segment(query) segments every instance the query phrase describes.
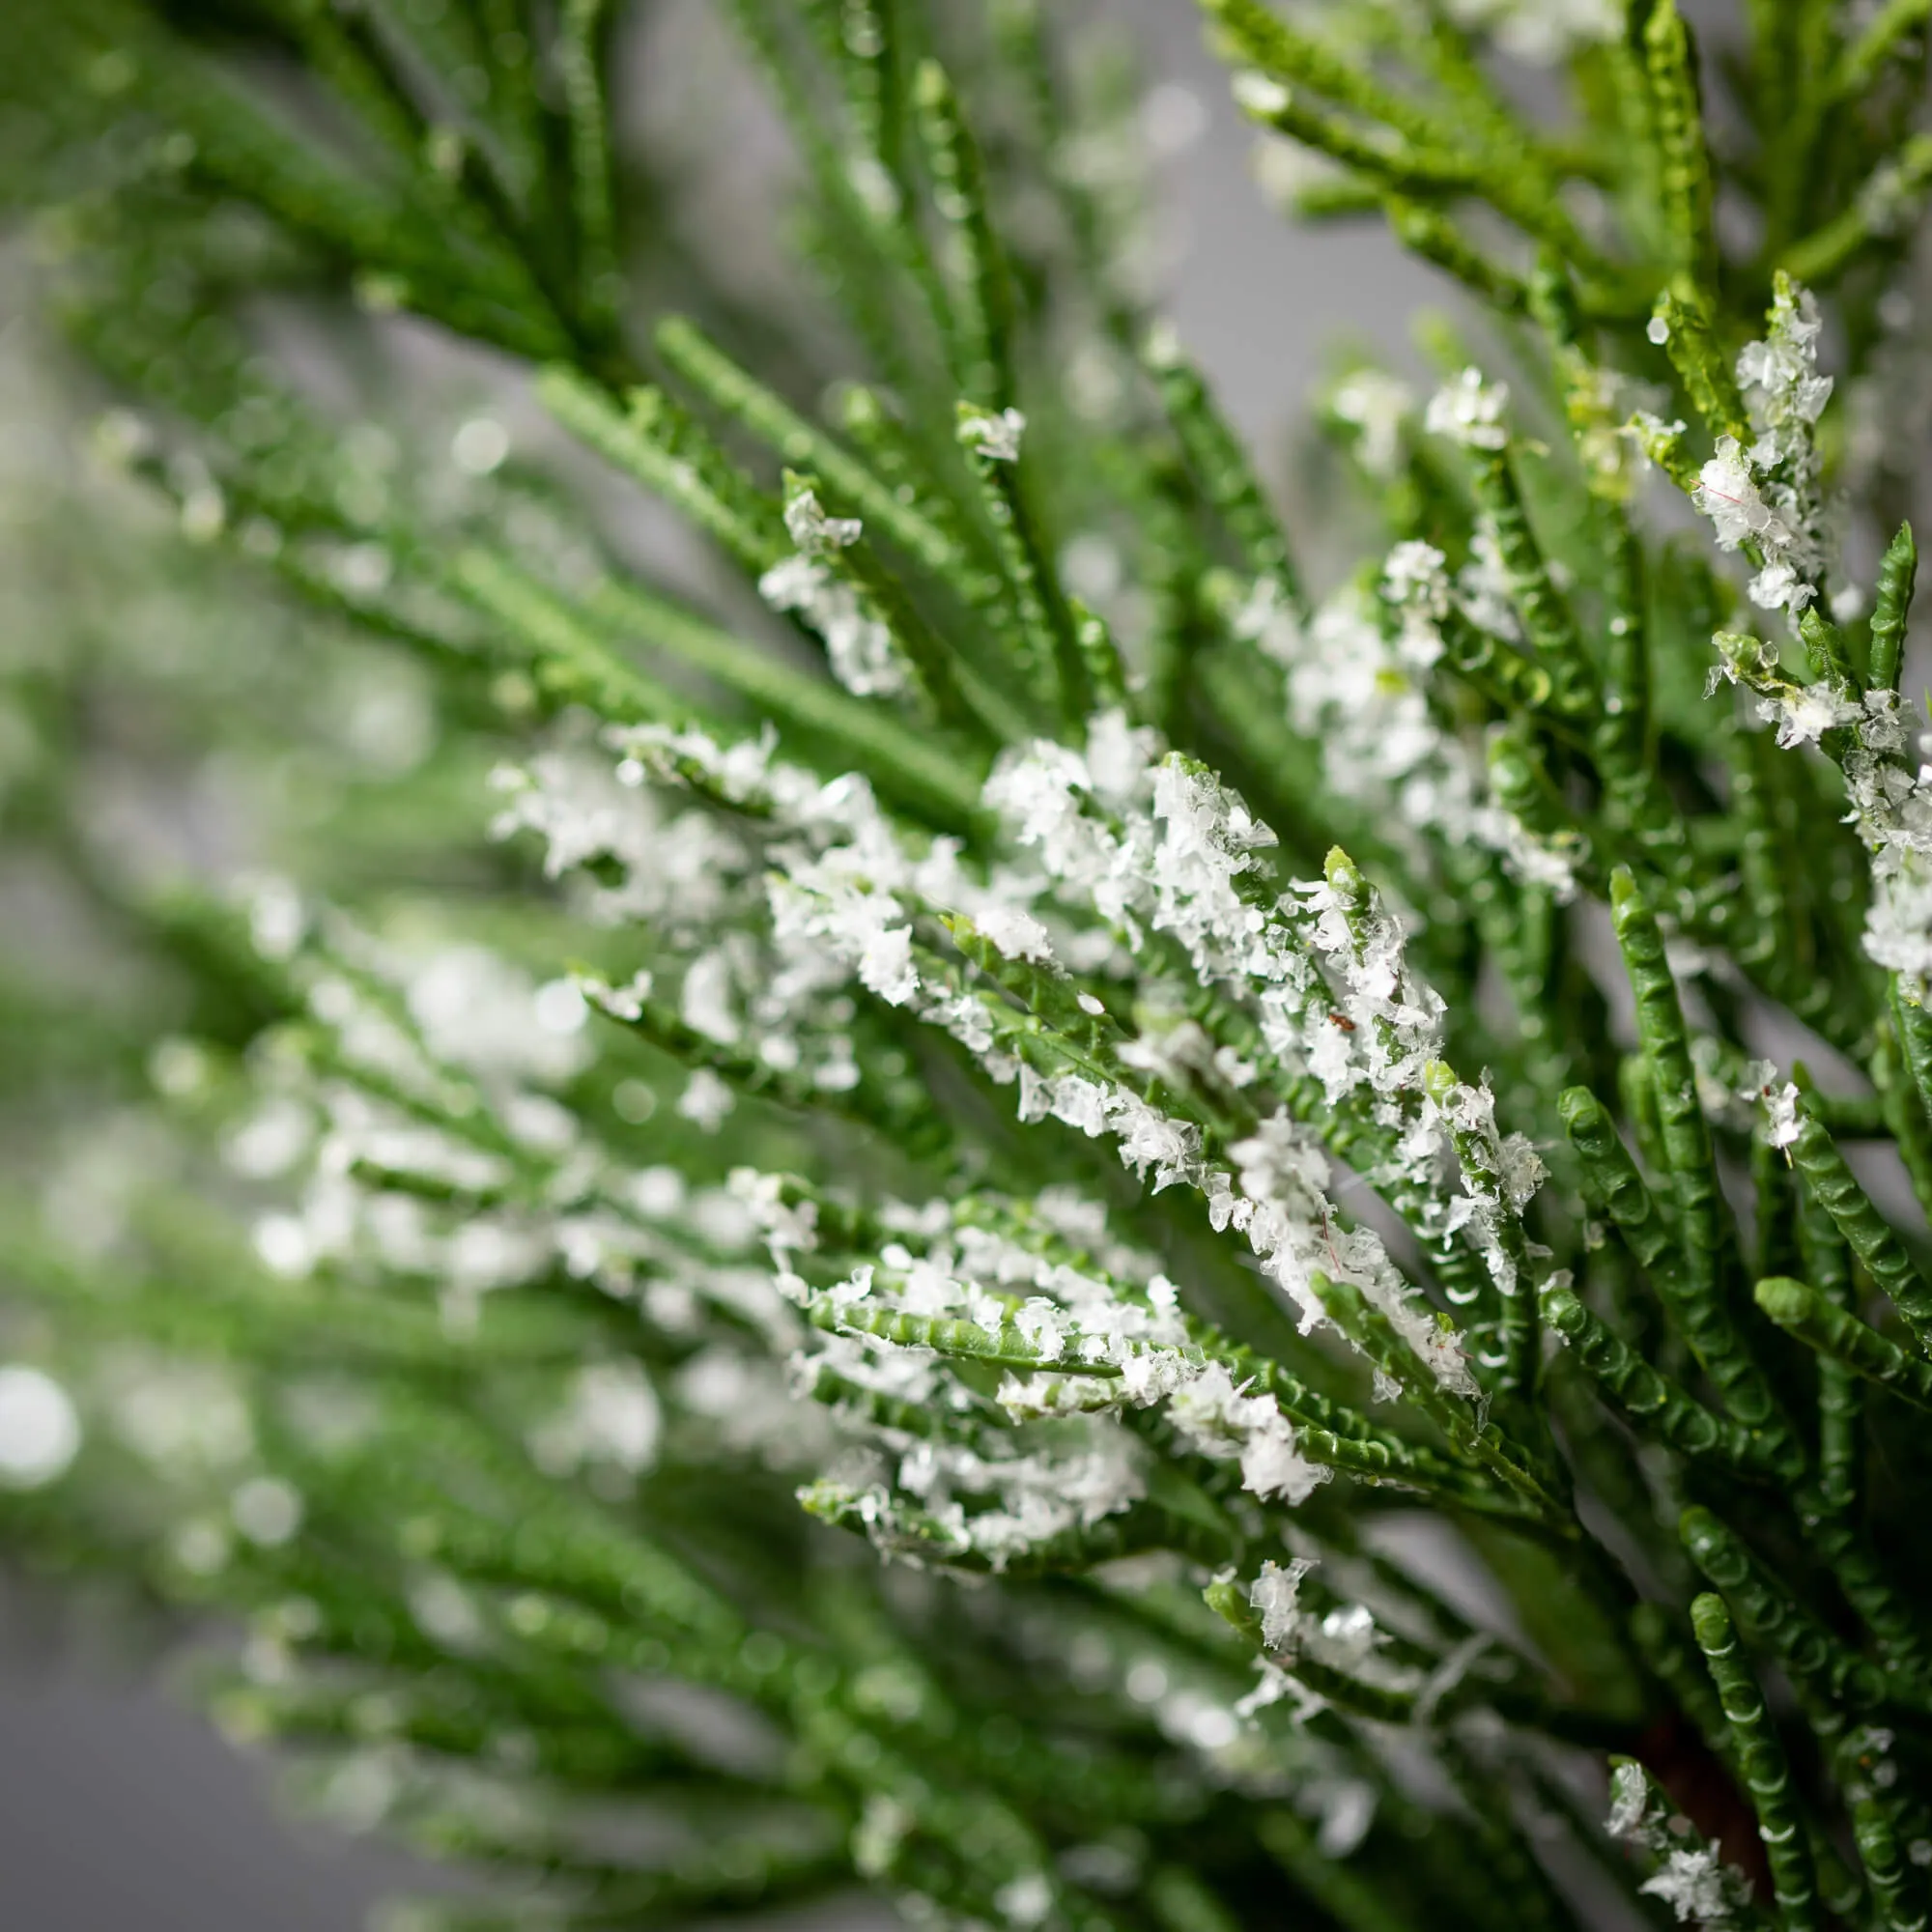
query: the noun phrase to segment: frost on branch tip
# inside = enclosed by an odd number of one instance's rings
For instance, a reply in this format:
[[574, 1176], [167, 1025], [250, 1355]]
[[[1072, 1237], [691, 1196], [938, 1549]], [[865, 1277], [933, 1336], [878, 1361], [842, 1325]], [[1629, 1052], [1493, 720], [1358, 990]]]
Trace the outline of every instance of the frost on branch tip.
[[1818, 372], [1818, 341], [1824, 327], [1812, 293], [1779, 275], [1765, 338], [1747, 344], [1737, 357], [1736, 376], [1761, 440], [1753, 458], [1768, 466], [1811, 459], [1814, 428], [1833, 392], [1835, 379]]
[[816, 556], [832, 550], [848, 548], [860, 540], [864, 527], [860, 519], [830, 517], [824, 511], [814, 491], [805, 488], [790, 492], [782, 513], [785, 527], [798, 551], [805, 556]]
[[1324, 777], [1337, 793], [1382, 810], [1391, 795], [1406, 827], [1458, 844], [1478, 843], [1501, 854], [1516, 876], [1552, 889], [1564, 903], [1577, 891], [1575, 851], [1536, 836], [1493, 797], [1484, 750], [1440, 718], [1430, 696], [1430, 676], [1448, 651], [1441, 628], [1454, 611], [1479, 628], [1515, 642], [1519, 627], [1497, 566], [1493, 533], [1479, 527], [1470, 561], [1451, 583], [1442, 552], [1423, 540], [1409, 539], [1393, 546], [1384, 562], [1378, 594], [1399, 619], [1391, 639], [1358, 586], [1345, 586], [1324, 603], [1306, 626], [1282, 603], [1269, 580], [1259, 582], [1235, 623], [1287, 672], [1290, 719], [1297, 731], [1321, 748]]
[[1328, 398], [1330, 413], [1355, 431], [1355, 457], [1371, 476], [1386, 480], [1396, 475], [1402, 455], [1404, 429], [1414, 413], [1416, 396], [1407, 384], [1378, 369], [1368, 366], [1350, 373], [1335, 385]]
[[1321, 1614], [1309, 1609], [1301, 1602], [1303, 1583], [1317, 1566], [1314, 1559], [1297, 1556], [1285, 1565], [1265, 1559], [1244, 1596], [1264, 1655], [1258, 1660], [1263, 1680], [1238, 1708], [1244, 1717], [1287, 1697], [1293, 1697], [1303, 1719], [1322, 1708], [1324, 1700], [1294, 1678], [1297, 1666], [1310, 1662], [1372, 1690], [1414, 1696], [1420, 1708], [1434, 1709], [1453, 1688], [1476, 1651], [1470, 1645], [1451, 1654], [1434, 1674], [1391, 1660], [1384, 1652], [1387, 1636], [1365, 1603], [1345, 1603]]
[[1022, 412], [1010, 407], [997, 412], [975, 410], [962, 406], [956, 432], [958, 440], [964, 446], [992, 461], [1010, 464], [1018, 460], [1027, 420]]
[[1719, 437], [1714, 456], [1701, 469], [1691, 502], [1711, 520], [1720, 550], [1753, 549], [1760, 566], [1749, 586], [1750, 600], [1761, 609], [1785, 611], [1793, 624], [1817, 597], [1827, 556], [1816, 424], [1833, 391], [1833, 380], [1817, 369], [1817, 346], [1822, 325], [1813, 297], [1780, 272], [1765, 337], [1747, 344], [1737, 356], [1736, 373], [1755, 436], [1748, 447], [1730, 435]]
[[[1019, 1121], [1056, 1120], [1088, 1136], [1115, 1136], [1122, 1161], [1156, 1190], [1184, 1184], [1204, 1196], [1212, 1227], [1238, 1231], [1310, 1325], [1327, 1318], [1310, 1284], [1316, 1271], [1353, 1281], [1398, 1328], [1445, 1391], [1475, 1394], [1458, 1341], [1406, 1283], [1370, 1229], [1350, 1225], [1324, 1194], [1326, 1164], [1316, 1137], [1284, 1117], [1266, 1122], [1229, 1150], [1229, 1167], [1208, 1157], [1198, 1124], [1172, 1116], [1119, 1078], [1036, 1067], [999, 1037], [1000, 1009], [920, 953], [913, 922], [943, 909], [1010, 960], [1054, 974], [1061, 956], [1105, 958], [1122, 934], [1136, 952], [1157, 931], [1179, 941], [1202, 981], [1252, 1002], [1263, 1037], [1288, 1065], [1308, 1064], [1333, 1100], [1366, 1088], [1395, 1132], [1430, 1225], [1450, 1236], [1461, 1224], [1420, 1087], [1421, 1068], [1438, 1049], [1440, 1001], [1404, 969], [1402, 928], [1360, 886], [1345, 901], [1326, 884], [1271, 906], [1255, 871], [1273, 836], [1206, 767], [1160, 753], [1153, 734], [1109, 712], [1091, 721], [1084, 752], [1042, 741], [1005, 755], [985, 790], [1033, 873], [1000, 861], [976, 881], [945, 839], [921, 852], [885, 821], [867, 788], [848, 779], [820, 784], [773, 756], [773, 746], [721, 748], [699, 734], [637, 726], [613, 737], [621, 769], [709, 789], [756, 814], [734, 837], [762, 826], [768, 872], [760, 890], [750, 852], [718, 875], [743, 879], [739, 917], [767, 899], [771, 953], [749, 937], [697, 950], [684, 971], [680, 1009], [693, 1030], [801, 1070], [831, 1090], [851, 1050], [830, 1009], [846, 980], [950, 1032], [1002, 1087], [1015, 1088]], [[1208, 1379], [1193, 1402], [1198, 1443], [1223, 1442], [1260, 1493], [1299, 1494], [1321, 1476], [1302, 1463], [1269, 1398]], [[611, 830], [584, 837], [554, 804], [536, 815], [566, 852], [603, 853], [624, 841]], [[721, 1119], [728, 1089], [696, 1075], [679, 1108], [708, 1131]], [[1159, 1047], [1142, 1040], [1120, 1067], [1163, 1065]]]
[[910, 685], [906, 667], [886, 624], [867, 606], [855, 586], [838, 574], [826, 557], [858, 542], [864, 528], [858, 519], [826, 517], [811, 490], [795, 493], [784, 508], [785, 526], [798, 547], [797, 554], [768, 568], [758, 580], [759, 594], [773, 611], [794, 613], [823, 639], [832, 672], [847, 690], [860, 696], [886, 696], [903, 693]]
[[1776, 724], [1777, 745], [1787, 749], [1818, 744], [1836, 733], [1851, 823], [1870, 856], [1871, 899], [1865, 913], [1864, 952], [1873, 962], [1899, 975], [1908, 998], [1921, 998], [1932, 980], [1932, 771], [1926, 735], [1909, 733], [1896, 691], [1871, 689], [1859, 696], [1823, 678], [1806, 686], [1786, 675], [1773, 647], [1750, 636], [1720, 631], [1713, 640], [1720, 657], [1710, 682], [1730, 681], [1755, 694], [1759, 718]]
[[1689, 1819], [1675, 1813], [1643, 1766], [1631, 1759], [1613, 1760], [1610, 1811], [1605, 1825], [1608, 1833], [1633, 1845], [1656, 1862], [1656, 1869], [1637, 1889], [1668, 1905], [1679, 1922], [1719, 1928], [1751, 1920], [1751, 1889], [1740, 1868], [1723, 1862], [1717, 1840], [1703, 1841]]
[[1315, 1566], [1311, 1559], [1297, 1557], [1285, 1566], [1265, 1560], [1249, 1591], [1249, 1605], [1259, 1619], [1262, 1641], [1269, 1651], [1284, 1652], [1292, 1648], [1303, 1618], [1298, 1605], [1300, 1581]]
[[1808, 686], [1795, 681], [1783, 670], [1776, 648], [1747, 634], [1719, 632], [1712, 639], [1719, 659], [1707, 677], [1707, 696], [1726, 681], [1755, 693], [1760, 700], [1755, 708], [1760, 721], [1776, 725], [1776, 743], [1783, 749], [1818, 744], [1827, 734], [1861, 723], [1867, 715], [1866, 706], [1853, 700], [1851, 695], [1822, 679]]
[[[987, 786], [988, 801], [1008, 816], [1021, 844], [1038, 851], [1050, 874], [1133, 936], [1142, 923], [1180, 939], [1201, 980], [1255, 999], [1263, 1037], [1276, 1053], [1317, 1069], [1333, 1100], [1362, 1082], [1390, 1093], [1419, 1077], [1424, 1042], [1390, 1058], [1403, 1025], [1421, 1026], [1432, 1040], [1441, 1002], [1402, 972], [1400, 926], [1365, 907], [1362, 945], [1347, 923], [1326, 923], [1341, 903], [1325, 884], [1292, 917], [1243, 889], [1272, 835], [1206, 769], [1174, 755], [1149, 768], [1148, 748], [1121, 726], [1098, 720], [1089, 745], [1104, 753], [1095, 770], [1065, 747], [1039, 745], [1005, 761]], [[1142, 1102], [1117, 1092], [1112, 1100], [1086, 1082], [1063, 1078], [1042, 1109], [1076, 1119], [1090, 1134], [1106, 1125], [1122, 1134], [1122, 1157], [1135, 1167], [1156, 1164], [1156, 1186], [1184, 1179], [1207, 1194], [1214, 1226], [1236, 1226], [1311, 1325], [1326, 1318], [1310, 1285], [1314, 1272], [1344, 1270], [1387, 1313], [1447, 1387], [1474, 1384], [1369, 1230], [1348, 1228], [1305, 1171], [1267, 1160], [1243, 1166], [1239, 1197], [1217, 1169], [1200, 1160], [1195, 1131], [1158, 1121]], [[1111, 792], [1113, 825], [1082, 809], [1082, 799]], [[1325, 954], [1349, 983], [1330, 986], [1314, 968]], [[1353, 1030], [1337, 1027], [1331, 1018], [1338, 998]]]
[[1774, 1149], [1786, 1150], [1796, 1142], [1802, 1130], [1803, 1121], [1800, 1109], [1800, 1089], [1792, 1082], [1776, 1083], [1775, 1071], [1768, 1063], [1760, 1063], [1751, 1070], [1763, 1076], [1755, 1087], [1747, 1091], [1748, 1096], [1759, 1100], [1764, 1108], [1766, 1140]]
[[1480, 369], [1472, 365], [1433, 393], [1424, 415], [1426, 431], [1473, 449], [1496, 453], [1506, 448], [1510, 437], [1504, 415], [1510, 394], [1506, 384], [1487, 380]]
[[[1238, 1467], [1241, 1487], [1259, 1500], [1299, 1505], [1331, 1472], [1300, 1456], [1294, 1431], [1271, 1395], [1254, 1390], [1194, 1346], [1173, 1286], [1131, 1252], [1114, 1255], [1122, 1276], [1076, 1264], [985, 1226], [952, 1223], [943, 1208], [893, 1216], [904, 1232], [868, 1264], [825, 1289], [810, 1289], [788, 1270], [804, 1235], [776, 1192], [746, 1178], [737, 1184], [771, 1228], [775, 1256], [816, 1327], [832, 1333], [807, 1360], [808, 1371], [930, 1401], [943, 1397], [950, 1358], [1004, 1361], [1009, 1368], [997, 1402], [1015, 1425], [1053, 1419], [1062, 1430], [1078, 1423], [1098, 1461], [1065, 1461], [1066, 1436], [1043, 1466], [1022, 1437], [994, 1457], [989, 1446], [923, 1445], [872, 1491], [867, 1522], [887, 1552], [955, 1562], [974, 1551], [1000, 1569], [1021, 1550], [1125, 1509], [1144, 1492], [1110, 1444], [1122, 1441], [1107, 1414], [1158, 1407], [1189, 1452]], [[1117, 1472], [1109, 1490], [1088, 1482], [1051, 1508], [1045, 1497], [1079, 1469], [1097, 1472], [1103, 1465]], [[1004, 1499], [990, 1520], [980, 1507], [960, 1516], [951, 1507], [969, 1493]], [[966, 1412], [973, 1405], [959, 1386], [949, 1400]], [[946, 1482], [946, 1507], [934, 1511], [935, 1486]]]

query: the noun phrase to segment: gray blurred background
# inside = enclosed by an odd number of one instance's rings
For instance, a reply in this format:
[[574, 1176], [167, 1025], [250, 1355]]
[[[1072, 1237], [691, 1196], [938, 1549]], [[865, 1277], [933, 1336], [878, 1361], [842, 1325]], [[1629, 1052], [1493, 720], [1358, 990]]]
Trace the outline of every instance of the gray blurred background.
[[[0, 1579], [0, 1929], [27, 1932], [357, 1932], [382, 1895], [425, 1885], [423, 1869], [386, 1847], [298, 1823], [277, 1803], [270, 1765], [233, 1752], [145, 1663], [75, 1625], [63, 1606], [27, 1599]], [[1339, 337], [1364, 338], [1406, 363], [1406, 328], [1414, 309], [1446, 294], [1436, 277], [1398, 255], [1378, 223], [1314, 235], [1290, 231], [1253, 182], [1249, 138], [1227, 101], [1224, 79], [1204, 52], [1190, 0], [1091, 0], [1078, 11], [1120, 21], [1139, 39], [1151, 90], [1145, 130], [1163, 188], [1166, 307], [1271, 471], [1325, 348]], [[706, 0], [676, 0], [662, 27], [703, 72], [719, 77], [725, 64]], [[737, 165], [772, 165], [779, 148], [750, 90], [731, 86], [727, 98]], [[865, 1915], [845, 1908], [794, 1923], [855, 1932]]]

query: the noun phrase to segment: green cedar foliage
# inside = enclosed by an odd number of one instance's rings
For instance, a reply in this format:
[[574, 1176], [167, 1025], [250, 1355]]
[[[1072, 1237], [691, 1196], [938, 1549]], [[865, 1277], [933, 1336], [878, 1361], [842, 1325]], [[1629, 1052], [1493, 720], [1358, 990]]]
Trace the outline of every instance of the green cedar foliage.
[[[65, 1588], [217, 1619], [240, 1638], [204, 1689], [233, 1736], [274, 1744], [321, 1808], [468, 1866], [478, 1885], [397, 1911], [397, 1926], [655, 1926], [874, 1889], [915, 1924], [1199, 1932], [1306, 1921], [1354, 1932], [1636, 1922], [1915, 1928], [1932, 1908], [1931, 1470], [1932, 838], [1913, 647], [1925, 5], [1746, 4], [1694, 31], [1672, 0], [1201, 7], [1273, 180], [1308, 221], [1378, 219], [1463, 291], [1464, 323], [1424, 326], [1432, 396], [1367, 363], [1341, 371], [1316, 412], [1376, 533], [1363, 556], [1322, 517], [1289, 519], [1137, 270], [1134, 90], [1037, 0], [731, 0], [727, 25], [790, 141], [783, 296], [748, 296], [747, 237], [690, 217], [663, 9], [582, 0], [71, 0], [0, 20], [0, 174], [32, 335], [14, 350], [47, 462], [4, 479], [11, 597], [0, 780], [9, 848], [82, 923], [7, 938], [0, 1281], [0, 1519], [11, 1553]], [[1520, 62], [1548, 68], [1562, 114], [1520, 111]]]

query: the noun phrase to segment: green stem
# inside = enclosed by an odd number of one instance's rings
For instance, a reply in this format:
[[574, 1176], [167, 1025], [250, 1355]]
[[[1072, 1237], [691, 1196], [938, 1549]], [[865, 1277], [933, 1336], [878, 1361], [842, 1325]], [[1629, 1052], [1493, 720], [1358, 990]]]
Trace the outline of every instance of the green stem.
[[1690, 1606], [1692, 1626], [1728, 1721], [1742, 1778], [1752, 1802], [1771, 1872], [1781, 1925], [1789, 1932], [1817, 1932], [1822, 1923], [1810, 1852], [1793, 1798], [1790, 1771], [1783, 1747], [1767, 1716], [1762, 1693], [1740, 1650], [1735, 1630], [1722, 1599], [1709, 1593], [1698, 1596]]

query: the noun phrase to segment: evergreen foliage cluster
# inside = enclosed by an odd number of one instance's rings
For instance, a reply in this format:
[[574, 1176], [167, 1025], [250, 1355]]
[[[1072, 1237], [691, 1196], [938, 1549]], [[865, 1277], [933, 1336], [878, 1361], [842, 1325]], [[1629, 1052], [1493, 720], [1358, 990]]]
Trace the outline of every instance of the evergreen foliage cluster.
[[67, 0], [0, 11], [0, 163], [13, 281], [43, 375], [10, 397], [0, 784], [14, 919], [0, 962], [9, 1181], [0, 1214], [0, 1534], [36, 1572], [238, 1633], [202, 1688], [237, 1740], [272, 1743], [323, 1810], [472, 1868], [482, 1883], [394, 1911], [398, 1929], [686, 1924], [872, 1888], [915, 1925], [1113, 1932], [1658, 1925], [1916, 1930], [1932, 1908], [1932, 785], [1910, 626], [1926, 431], [1927, 0], [1746, 0], [1691, 26], [1667, 0], [1200, 0], [1272, 187], [1307, 221], [1380, 220], [1467, 298], [1418, 329], [1432, 392], [1356, 359], [1323, 387], [1318, 424], [1355, 507], [1293, 531], [1150, 289], [1137, 77], [1037, 0], [729, 0], [730, 27], [789, 134], [788, 269], [748, 270], [744, 234], [703, 218], [655, 118], [717, 111], [636, 0]]

